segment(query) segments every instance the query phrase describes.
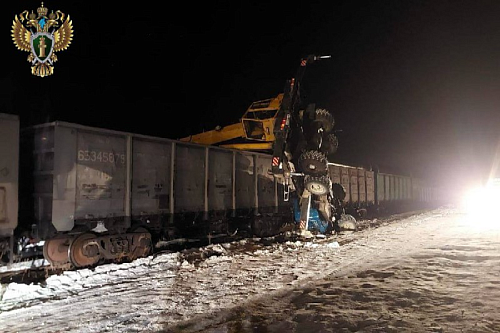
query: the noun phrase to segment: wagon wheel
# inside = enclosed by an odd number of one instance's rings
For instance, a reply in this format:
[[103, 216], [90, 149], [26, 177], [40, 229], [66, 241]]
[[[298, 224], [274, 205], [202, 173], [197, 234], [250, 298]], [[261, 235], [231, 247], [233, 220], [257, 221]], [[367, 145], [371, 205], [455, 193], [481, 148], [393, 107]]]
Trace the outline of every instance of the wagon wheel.
[[76, 237], [71, 244], [69, 248], [69, 257], [71, 262], [74, 266], [78, 268], [90, 266], [97, 264], [101, 256], [99, 250], [99, 246], [91, 240], [95, 240], [96, 236], [91, 233], [83, 233]]
[[147, 229], [143, 227], [137, 227], [131, 231], [135, 234], [133, 238], [133, 245], [134, 247], [131, 253], [128, 255], [129, 259], [134, 260], [138, 258], [144, 257], [148, 256], [151, 251], [152, 247], [152, 240], [151, 235]]
[[251, 229], [253, 234], [258, 237], [264, 237], [268, 236], [267, 232], [268, 226], [268, 224], [264, 222], [266, 221], [260, 216], [256, 216], [252, 219], [251, 224]]
[[43, 248], [43, 254], [45, 259], [50, 262], [53, 267], [59, 267], [68, 263], [69, 263], [68, 250], [71, 239], [69, 236], [64, 235], [60, 235], [50, 239], [45, 240]]
[[328, 169], [328, 164], [327, 159], [324, 153], [314, 150], [310, 150], [312, 151], [307, 151], [301, 154], [299, 158], [299, 165], [304, 174], [309, 175], [321, 175], [326, 173]]
[[304, 180], [305, 188], [310, 192], [315, 195], [322, 195], [326, 194], [330, 191], [331, 183], [329, 177], [325, 175], [321, 176], [317, 176], [305, 175]]

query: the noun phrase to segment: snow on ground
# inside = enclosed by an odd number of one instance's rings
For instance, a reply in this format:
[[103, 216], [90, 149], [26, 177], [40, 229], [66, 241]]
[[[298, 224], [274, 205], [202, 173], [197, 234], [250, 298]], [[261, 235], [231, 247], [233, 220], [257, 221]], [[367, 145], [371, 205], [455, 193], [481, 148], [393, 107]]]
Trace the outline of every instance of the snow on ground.
[[478, 229], [465, 222], [461, 213], [449, 208], [442, 208], [351, 234], [304, 242], [273, 243], [265, 246], [255, 240], [215, 245], [189, 253], [166, 254], [140, 259], [128, 264], [98, 266], [93, 270], [86, 269], [49, 277], [44, 285], [22, 285], [13, 283], [2, 287], [0, 305], [0, 332], [36, 331], [41, 332], [135, 332], [139, 331], [214, 332], [252, 332], [261, 328], [269, 332], [324, 332], [328, 331], [365, 332], [444, 332], [453, 331], [500, 332], [499, 300], [500, 296], [500, 231], [495, 227]]
[[0, 269], [0, 273], [16, 271], [21, 271], [26, 270], [32, 268], [47, 267], [51, 264], [46, 260], [42, 259], [37, 259], [18, 263], [14, 263], [10, 265], [1, 266]]
[[370, 246], [379, 248], [376, 256], [369, 256], [347, 267], [327, 276], [293, 288], [284, 288], [279, 292], [258, 298], [229, 310], [222, 311], [215, 316], [185, 322], [170, 331], [187, 332], [413, 332], [500, 332], [500, 226], [483, 222], [499, 223], [497, 218], [489, 221], [466, 220], [462, 216], [444, 211], [442, 216], [426, 217], [421, 223], [391, 226], [405, 230], [405, 235], [400, 235], [400, 240], [390, 239], [385, 240], [387, 248], [376, 240]]

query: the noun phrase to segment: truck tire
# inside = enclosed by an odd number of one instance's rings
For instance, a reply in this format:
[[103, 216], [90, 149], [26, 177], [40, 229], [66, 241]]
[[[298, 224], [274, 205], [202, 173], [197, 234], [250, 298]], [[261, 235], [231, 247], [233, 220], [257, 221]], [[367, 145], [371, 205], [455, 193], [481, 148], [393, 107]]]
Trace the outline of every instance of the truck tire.
[[339, 200], [342, 201], [344, 200], [346, 196], [346, 192], [344, 187], [339, 183], [334, 183], [332, 186], [332, 188], [333, 196]]
[[328, 176], [326, 175], [320, 176], [316, 176], [306, 175], [304, 178], [304, 184], [306, 189], [310, 192], [315, 195], [323, 195], [329, 193], [331, 186], [331, 182]]
[[358, 227], [357, 226], [356, 220], [352, 215], [348, 214], [342, 214], [341, 217], [340, 221], [338, 223], [341, 230], [342, 231], [350, 233], [351, 232], [357, 231]]
[[336, 135], [332, 133], [327, 135], [322, 143], [321, 150], [324, 154], [328, 156], [333, 154], [337, 152], [338, 146], [338, 139]]
[[307, 149], [310, 150], [320, 150], [320, 145], [322, 146], [323, 137], [322, 133], [315, 132], [317, 133], [314, 133], [307, 135]]
[[327, 133], [331, 132], [333, 128], [335, 123], [333, 115], [328, 111], [325, 109], [316, 109], [315, 113], [315, 117], [313, 121], [313, 124], [317, 124], [316, 125], [321, 127], [325, 133]]
[[319, 151], [313, 150], [303, 152], [299, 158], [299, 165], [303, 173], [307, 175], [322, 175], [327, 173], [328, 167], [328, 162], [325, 154]]

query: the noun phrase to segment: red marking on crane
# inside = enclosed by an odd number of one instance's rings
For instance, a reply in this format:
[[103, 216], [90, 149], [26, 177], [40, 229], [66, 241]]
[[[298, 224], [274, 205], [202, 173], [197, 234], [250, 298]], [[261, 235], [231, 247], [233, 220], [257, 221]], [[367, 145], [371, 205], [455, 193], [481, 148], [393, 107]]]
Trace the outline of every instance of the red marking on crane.
[[272, 164], [274, 166], [278, 166], [279, 164], [279, 157], [273, 157]]
[[301, 220], [300, 223], [300, 229], [306, 229], [307, 222], [305, 220]]
[[280, 130], [283, 130], [287, 122], [287, 118], [283, 118], [281, 123]]

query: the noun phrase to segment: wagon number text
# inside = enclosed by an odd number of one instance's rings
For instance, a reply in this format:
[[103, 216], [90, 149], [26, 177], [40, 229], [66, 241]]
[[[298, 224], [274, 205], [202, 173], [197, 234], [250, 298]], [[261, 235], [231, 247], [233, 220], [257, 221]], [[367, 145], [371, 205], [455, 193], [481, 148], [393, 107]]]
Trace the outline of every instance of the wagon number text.
[[78, 161], [87, 161], [108, 163], [118, 163], [125, 164], [125, 154], [109, 152], [82, 150], [78, 150]]

